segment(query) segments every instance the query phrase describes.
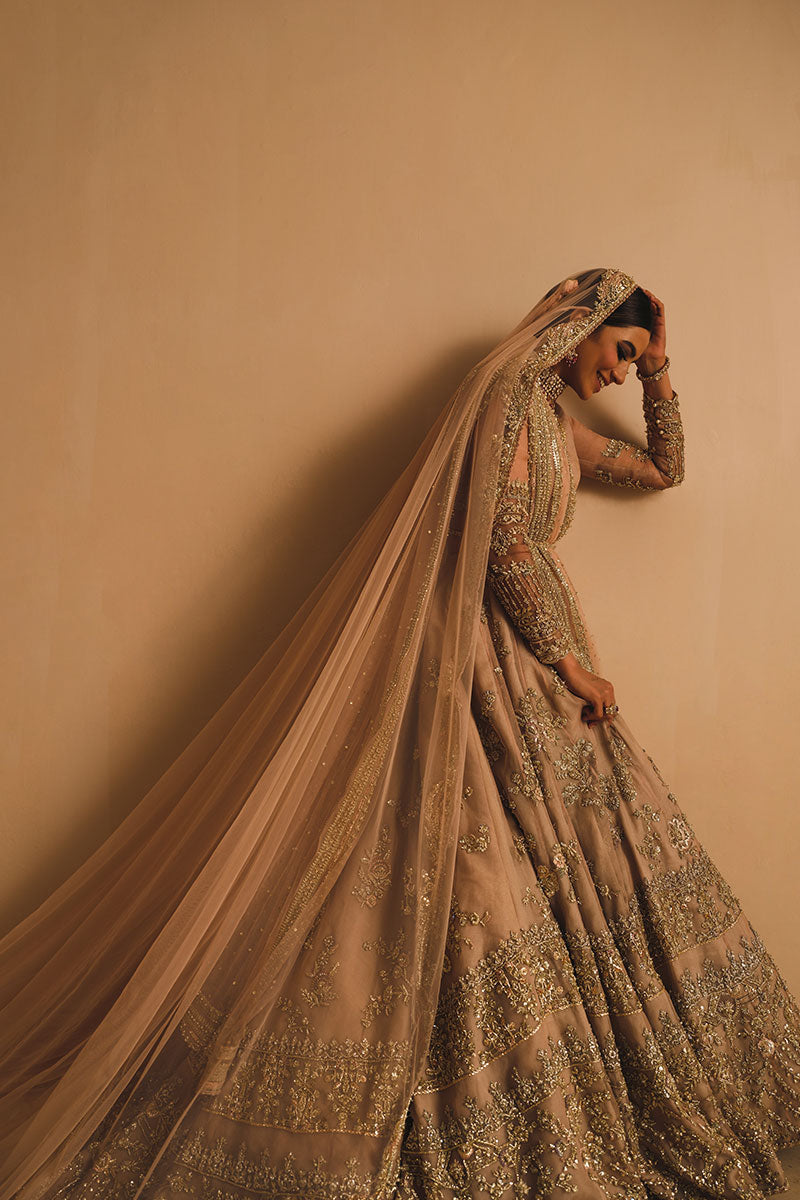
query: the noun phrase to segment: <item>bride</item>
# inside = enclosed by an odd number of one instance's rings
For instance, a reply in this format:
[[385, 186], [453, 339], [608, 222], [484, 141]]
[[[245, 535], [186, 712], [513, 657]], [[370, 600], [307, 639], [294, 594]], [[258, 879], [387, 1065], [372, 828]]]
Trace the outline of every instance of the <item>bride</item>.
[[[157, 1197], [448, 1200], [452, 1197], [761, 1198], [787, 1186], [776, 1151], [800, 1140], [800, 1010], [767, 950], [651, 757], [636, 741], [605, 677], [580, 602], [555, 546], [571, 522], [581, 476], [632, 489], [667, 490], [683, 480], [683, 430], [667, 356], [664, 306], [620, 269], [595, 267], [563, 280], [463, 379], [412, 461], [297, 615], [214, 717], [103, 846], [35, 912], [0, 941], [0, 1200]], [[565, 412], [558, 399], [567, 385], [584, 400], [633, 368], [642, 383], [647, 448], [597, 434]]]

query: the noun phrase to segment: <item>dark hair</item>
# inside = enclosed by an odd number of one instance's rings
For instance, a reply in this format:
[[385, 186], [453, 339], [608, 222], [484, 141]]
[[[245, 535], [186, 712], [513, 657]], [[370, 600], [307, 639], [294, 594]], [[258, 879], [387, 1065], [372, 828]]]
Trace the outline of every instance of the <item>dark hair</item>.
[[638, 326], [652, 333], [653, 325], [653, 318], [651, 300], [641, 287], [638, 287], [618, 306], [612, 311], [599, 327], [606, 325], [616, 327], [623, 327]]
[[[610, 314], [597, 328], [601, 328], [605, 325], [616, 327], [641, 327], [652, 333], [653, 327], [653, 317], [650, 297], [639, 286], [618, 306]], [[579, 272], [574, 276], [580, 284], [591, 274], [596, 272], [597, 268]], [[597, 288], [596, 284], [585, 300], [590, 304], [597, 298]], [[554, 294], [560, 284], [555, 284], [545, 295], [545, 299]]]

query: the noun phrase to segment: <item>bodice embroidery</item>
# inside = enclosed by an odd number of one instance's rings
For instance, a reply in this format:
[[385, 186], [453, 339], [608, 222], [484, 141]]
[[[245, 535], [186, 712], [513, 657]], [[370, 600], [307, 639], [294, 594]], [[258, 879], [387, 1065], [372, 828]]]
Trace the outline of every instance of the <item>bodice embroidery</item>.
[[554, 662], [572, 650], [587, 669], [592, 669], [591, 653], [578, 601], [552, 546], [562, 536], [571, 521], [580, 474], [569, 419], [554, 397], [565, 385], [559, 378], [556, 383], [526, 362], [514, 384], [508, 408], [501, 464], [501, 478], [491, 540], [492, 559], [488, 575], [496, 595], [533, 651], [542, 662]]
[[[534, 381], [528, 417], [528, 460], [531, 503], [529, 537], [532, 542], [550, 544], [562, 538], [572, 521], [580, 472], [574, 468], [569, 418], [557, 400], [566, 385], [555, 372], [547, 368]], [[565, 490], [566, 503], [559, 521]]]
[[[567, 386], [550, 367], [544, 371], [527, 362], [520, 371], [513, 385], [507, 413], [496, 499], [498, 509], [507, 498], [511, 465], [517, 450], [523, 427], [527, 424], [528, 462], [528, 541], [537, 544], [551, 544], [562, 537], [572, 521], [580, 472], [576, 467], [568, 417], [555, 398]], [[565, 489], [567, 493], [563, 515], [559, 521]], [[517, 506], [522, 498], [516, 488], [515, 502]]]

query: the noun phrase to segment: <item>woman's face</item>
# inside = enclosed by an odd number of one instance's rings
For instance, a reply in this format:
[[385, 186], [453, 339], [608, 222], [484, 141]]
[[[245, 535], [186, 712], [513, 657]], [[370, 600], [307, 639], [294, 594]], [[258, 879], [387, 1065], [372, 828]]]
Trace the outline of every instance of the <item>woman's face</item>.
[[617, 327], [603, 325], [588, 335], [578, 344], [576, 361], [570, 364], [562, 360], [558, 365], [560, 377], [571, 387], [581, 399], [587, 400], [611, 383], [622, 384], [626, 377], [631, 363], [642, 354], [650, 340], [650, 333], [642, 327]]

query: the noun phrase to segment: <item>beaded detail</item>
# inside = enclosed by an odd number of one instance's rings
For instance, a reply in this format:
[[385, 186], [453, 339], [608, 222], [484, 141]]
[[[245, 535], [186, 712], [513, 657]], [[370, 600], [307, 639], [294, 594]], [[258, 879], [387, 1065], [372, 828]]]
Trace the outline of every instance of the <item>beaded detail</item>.
[[557, 661], [572, 650], [571, 640], [560, 627], [555, 614], [550, 607], [538, 584], [538, 571], [535, 562], [522, 559], [504, 564], [494, 564], [489, 567], [489, 577], [496, 595], [537, 658], [546, 664]]
[[[667, 466], [659, 469], [672, 480], [673, 485], [681, 483], [684, 477], [684, 442], [682, 422], [677, 401], [679, 395], [673, 390], [673, 396], [656, 398], [650, 396], [643, 389], [643, 408], [647, 434], [648, 447], [655, 453], [666, 460]], [[657, 438], [662, 440], [664, 446], [656, 451]]]
[[554, 399], [567, 385], [549, 366], [535, 371], [528, 362], [515, 381], [506, 423], [501, 472], [492, 531], [487, 579], [506, 613], [540, 662], [552, 664], [571, 652], [586, 669], [592, 669], [592, 655], [579, 607], [566, 577], [548, 547], [563, 535], [572, 517], [578, 482], [567, 442], [569, 420]]
[[540, 373], [538, 381], [544, 393], [550, 401], [556, 401], [566, 386], [565, 382], [557, 373], [553, 368], [546, 368]]

